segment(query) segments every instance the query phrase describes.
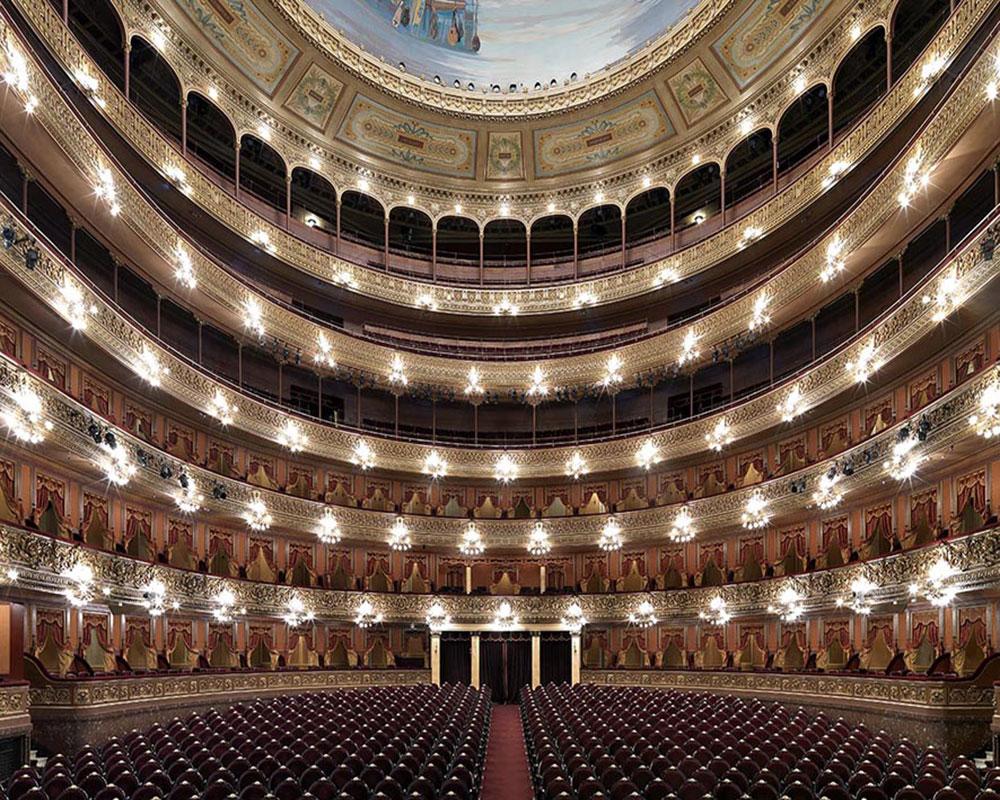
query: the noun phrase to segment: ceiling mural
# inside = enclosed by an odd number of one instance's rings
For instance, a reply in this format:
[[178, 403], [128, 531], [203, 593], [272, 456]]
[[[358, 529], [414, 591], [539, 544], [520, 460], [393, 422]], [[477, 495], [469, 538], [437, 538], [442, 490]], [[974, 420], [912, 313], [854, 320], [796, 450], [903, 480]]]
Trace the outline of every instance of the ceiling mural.
[[697, 4], [697, 0], [307, 0], [309, 5], [349, 39], [394, 66], [402, 62], [409, 73], [431, 78], [438, 75], [445, 84], [475, 82], [478, 86], [519, 84], [531, 88], [537, 83], [562, 82], [575, 73], [581, 78], [632, 55], [649, 41], [660, 37]]

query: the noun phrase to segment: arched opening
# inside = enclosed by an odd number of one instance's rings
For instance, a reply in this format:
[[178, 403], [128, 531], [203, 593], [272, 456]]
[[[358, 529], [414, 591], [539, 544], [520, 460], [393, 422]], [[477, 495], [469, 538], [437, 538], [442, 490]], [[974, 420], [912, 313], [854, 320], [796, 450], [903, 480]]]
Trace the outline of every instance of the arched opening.
[[336, 191], [331, 183], [324, 177], [310, 170], [300, 167], [292, 169], [291, 184], [291, 207], [292, 217], [308, 227], [326, 232], [332, 235], [336, 235], [336, 218], [337, 214]]
[[124, 72], [125, 56], [124, 43], [124, 31], [117, 12], [109, 0], [70, 0], [69, 5], [69, 27], [87, 53], [91, 56], [108, 79], [119, 89], [123, 91], [125, 87]]
[[886, 91], [887, 76], [886, 71], [887, 62], [884, 29], [879, 27], [872, 30], [852, 48], [839, 65], [833, 81], [833, 133], [835, 137], [853, 126]]
[[129, 99], [158, 129], [178, 142], [182, 140], [181, 89], [180, 84], [169, 64], [150, 44], [137, 36], [131, 40], [130, 57], [130, 80]]
[[611, 252], [620, 252], [622, 245], [622, 216], [619, 206], [607, 204], [591, 208], [582, 213], [578, 222], [579, 256], [582, 257], [605, 254]]
[[437, 257], [439, 262], [446, 261], [457, 264], [474, 265], [478, 275], [479, 255], [479, 227], [475, 222], [467, 218], [454, 216], [445, 216], [438, 221], [437, 232]]
[[393, 253], [430, 260], [432, 256], [433, 242], [433, 229], [431, 217], [419, 210], [407, 207], [396, 207], [390, 210], [389, 219], [389, 250]]
[[369, 195], [356, 191], [345, 191], [342, 196], [340, 209], [341, 219], [341, 236], [345, 239], [377, 247], [383, 249], [385, 242], [385, 212], [381, 203]]
[[718, 164], [712, 163], [700, 167], [682, 177], [675, 188], [675, 232], [701, 224], [721, 210], [721, 177]]
[[773, 137], [770, 129], [762, 129], [754, 132], [731, 150], [726, 160], [726, 195], [725, 200], [727, 208], [732, 208], [762, 188], [773, 183]]
[[796, 99], [784, 112], [778, 123], [778, 133], [777, 152], [779, 174], [786, 172], [804, 161], [813, 153], [829, 142], [829, 123], [827, 91], [826, 85], [820, 84], [810, 88]]
[[900, 0], [894, 12], [891, 24], [892, 36], [892, 78], [895, 83], [915, 61], [947, 19], [950, 13], [950, 0]]
[[664, 187], [655, 187], [638, 194], [629, 201], [626, 207], [626, 247], [631, 247], [670, 234], [670, 192]]
[[275, 150], [255, 136], [245, 134], [240, 141], [239, 166], [239, 182], [241, 191], [247, 191], [282, 212], [286, 211], [286, 168], [283, 160]]
[[188, 94], [186, 119], [187, 127], [186, 133], [188, 154], [196, 157], [229, 181], [235, 181], [236, 172], [235, 137], [235, 130], [225, 114], [206, 98], [199, 94], [193, 92]]
[[573, 220], [568, 216], [564, 215], [552, 215], [537, 219], [531, 225], [531, 257], [533, 269], [541, 264], [573, 259], [574, 245]]
[[491, 221], [485, 225], [483, 243], [484, 263], [489, 266], [498, 268], [509, 267], [522, 267], [526, 265], [527, 251], [527, 231], [525, 226], [521, 221], [512, 219], [500, 219]]

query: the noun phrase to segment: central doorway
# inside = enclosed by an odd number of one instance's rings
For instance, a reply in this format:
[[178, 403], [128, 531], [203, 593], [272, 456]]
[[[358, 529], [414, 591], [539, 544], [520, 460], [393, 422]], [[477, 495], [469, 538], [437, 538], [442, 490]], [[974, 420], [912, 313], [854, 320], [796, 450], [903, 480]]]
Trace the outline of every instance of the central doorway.
[[490, 687], [492, 702], [504, 704], [517, 704], [521, 687], [531, 685], [532, 671], [531, 634], [526, 632], [490, 632], [482, 634], [480, 640], [479, 675], [480, 687]]

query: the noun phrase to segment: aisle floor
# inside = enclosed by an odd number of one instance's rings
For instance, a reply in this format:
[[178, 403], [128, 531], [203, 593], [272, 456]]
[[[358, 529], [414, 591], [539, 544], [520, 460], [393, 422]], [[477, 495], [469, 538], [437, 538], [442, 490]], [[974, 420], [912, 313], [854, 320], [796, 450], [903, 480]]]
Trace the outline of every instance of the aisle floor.
[[531, 800], [533, 794], [524, 741], [519, 709], [518, 705], [494, 705], [492, 715], [481, 796], [482, 800]]

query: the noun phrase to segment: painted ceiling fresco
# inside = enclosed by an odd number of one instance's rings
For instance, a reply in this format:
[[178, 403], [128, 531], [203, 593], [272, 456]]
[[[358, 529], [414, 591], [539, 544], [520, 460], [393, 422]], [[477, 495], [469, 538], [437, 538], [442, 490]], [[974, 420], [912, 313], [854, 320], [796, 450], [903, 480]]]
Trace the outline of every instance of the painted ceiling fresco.
[[532, 88], [537, 82], [546, 85], [553, 79], [561, 83], [575, 72], [580, 78], [624, 58], [667, 31], [698, 3], [694, 0], [307, 0], [309, 5], [349, 39], [394, 66], [402, 62], [409, 73], [431, 78], [438, 75], [445, 84], [474, 82], [478, 88], [497, 83], [506, 89], [512, 82]]

